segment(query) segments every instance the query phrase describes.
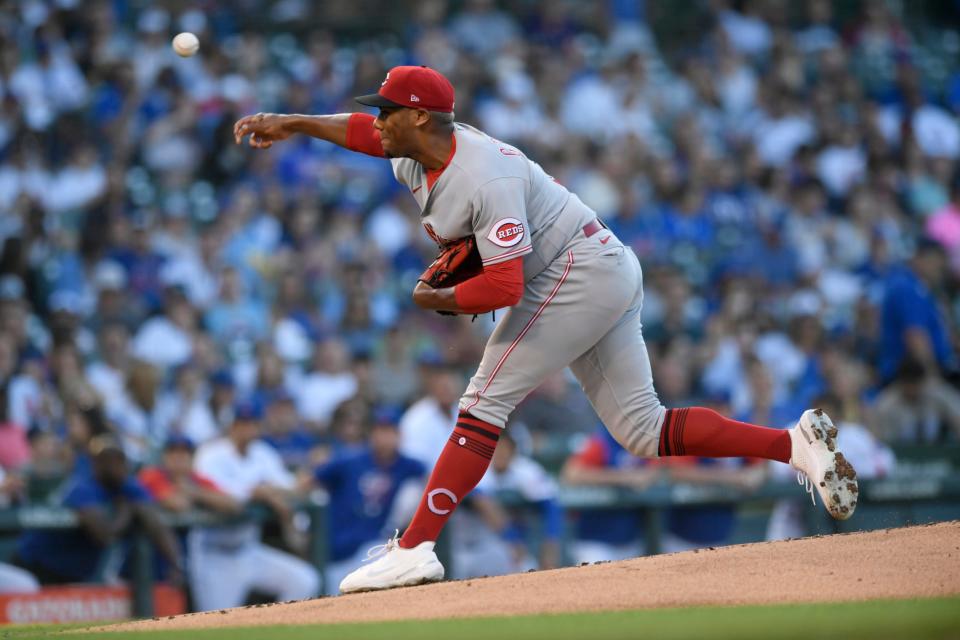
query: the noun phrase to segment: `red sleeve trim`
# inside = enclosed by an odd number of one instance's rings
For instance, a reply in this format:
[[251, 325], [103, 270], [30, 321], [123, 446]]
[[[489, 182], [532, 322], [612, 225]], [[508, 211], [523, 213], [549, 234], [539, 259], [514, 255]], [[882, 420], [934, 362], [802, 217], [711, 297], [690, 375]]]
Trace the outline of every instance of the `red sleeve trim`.
[[519, 257], [498, 264], [485, 266], [482, 273], [456, 286], [454, 290], [454, 294], [458, 307], [466, 313], [483, 313], [501, 308], [515, 305], [522, 297], [523, 289], [523, 259]]
[[346, 136], [346, 148], [369, 155], [379, 157], [385, 157], [379, 133], [373, 126], [376, 117], [369, 114], [361, 113], [353, 113], [348, 120]]

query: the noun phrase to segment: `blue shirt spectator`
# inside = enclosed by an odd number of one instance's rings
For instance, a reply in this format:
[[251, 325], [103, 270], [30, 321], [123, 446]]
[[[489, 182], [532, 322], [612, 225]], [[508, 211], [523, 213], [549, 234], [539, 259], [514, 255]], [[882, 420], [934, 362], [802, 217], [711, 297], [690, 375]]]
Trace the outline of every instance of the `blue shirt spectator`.
[[941, 310], [934, 292], [938, 282], [946, 272], [946, 263], [942, 248], [932, 243], [925, 243], [919, 247], [911, 268], [901, 268], [894, 271], [887, 279], [882, 303], [881, 334], [882, 344], [878, 364], [882, 381], [888, 382], [894, 378], [900, 365], [906, 357], [910, 356], [927, 365], [933, 362], [942, 370], [950, 370], [956, 366], [955, 355], [951, 346], [945, 316]]
[[62, 504], [76, 512], [80, 521], [80, 528], [68, 530], [31, 530], [21, 536], [18, 546], [18, 562], [28, 568], [44, 582], [77, 582], [95, 579], [106, 547], [121, 540], [132, 520], [133, 506], [152, 502], [148, 492], [137, 480], [127, 474], [125, 458], [119, 449], [112, 448], [94, 453], [90, 473], [73, 474]]
[[423, 464], [399, 453], [397, 448], [398, 438], [395, 426], [382, 424], [372, 427], [369, 446], [357, 453], [336, 457], [326, 464], [316, 469], [314, 475], [316, 481], [327, 489], [330, 495], [329, 520], [331, 524], [330, 557], [335, 562], [349, 558], [365, 544], [382, 538], [398, 492], [406, 482], [423, 478], [426, 472]]

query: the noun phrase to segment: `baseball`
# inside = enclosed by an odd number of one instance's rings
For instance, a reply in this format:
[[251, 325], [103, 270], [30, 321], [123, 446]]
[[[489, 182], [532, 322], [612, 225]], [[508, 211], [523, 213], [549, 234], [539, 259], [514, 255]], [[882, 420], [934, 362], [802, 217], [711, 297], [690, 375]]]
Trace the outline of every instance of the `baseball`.
[[172, 44], [174, 50], [180, 57], [189, 57], [194, 55], [199, 49], [199, 40], [195, 34], [188, 32], [183, 32], [174, 37]]

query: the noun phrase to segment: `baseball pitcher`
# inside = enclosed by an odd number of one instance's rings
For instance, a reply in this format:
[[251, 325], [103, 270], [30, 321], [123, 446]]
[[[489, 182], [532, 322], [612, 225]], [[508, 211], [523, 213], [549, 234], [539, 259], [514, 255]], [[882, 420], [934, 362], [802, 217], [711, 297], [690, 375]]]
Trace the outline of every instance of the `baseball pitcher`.
[[407, 186], [420, 208], [423, 228], [440, 245], [441, 254], [422, 276], [412, 294], [417, 306], [442, 313], [472, 314], [510, 307], [489, 338], [481, 363], [460, 400], [458, 422], [436, 463], [415, 516], [404, 533], [371, 553], [375, 558], [346, 577], [339, 586], [342, 593], [389, 588], [441, 580], [445, 572], [434, 552], [434, 542], [451, 513], [484, 475], [507, 419], [514, 407], [549, 375], [569, 365], [608, 430], [627, 450], [638, 456], [760, 457], [792, 464], [812, 497], [814, 487], [833, 518], [850, 518], [857, 503], [856, 474], [836, 447], [836, 428], [821, 410], [807, 410], [789, 431], [736, 422], [706, 408], [664, 409], [656, 394], [640, 323], [643, 292], [640, 262], [583, 202], [517, 149], [454, 119], [454, 88], [442, 74], [427, 67], [401, 66], [391, 69], [376, 93], [355, 98], [359, 103], [378, 108], [380, 114], [292, 115], [258, 114], [242, 118], [233, 127], [237, 144], [248, 135], [251, 147], [264, 149], [298, 132], [356, 151], [390, 159], [396, 178]]

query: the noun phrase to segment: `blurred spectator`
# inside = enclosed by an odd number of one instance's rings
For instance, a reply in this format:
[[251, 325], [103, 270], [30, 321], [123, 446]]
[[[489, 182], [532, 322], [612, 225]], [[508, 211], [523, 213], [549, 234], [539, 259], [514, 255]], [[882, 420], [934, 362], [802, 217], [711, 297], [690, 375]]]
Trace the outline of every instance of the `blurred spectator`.
[[124, 391], [114, 402], [107, 416], [115, 426], [122, 440], [126, 452], [137, 462], [144, 462], [149, 456], [152, 447], [162, 442], [163, 437], [158, 416], [161, 373], [156, 367], [144, 361], [133, 361], [128, 368]]
[[441, 362], [429, 360], [422, 364], [421, 369], [424, 388], [426, 395], [411, 405], [400, 419], [399, 425], [401, 438], [400, 447], [404, 454], [419, 461], [428, 468], [432, 468], [455, 425], [458, 408], [457, 404], [463, 389], [462, 381], [456, 370]]
[[411, 401], [419, 388], [420, 378], [411, 348], [411, 334], [402, 325], [398, 325], [386, 332], [380, 353], [374, 358], [372, 375], [374, 385], [378, 391], [379, 398], [382, 402], [397, 406], [401, 406]]
[[[560, 544], [564, 523], [563, 511], [557, 499], [557, 484], [540, 464], [528, 457], [518, 453], [516, 443], [508, 430], [503, 430], [488, 471], [490, 490], [494, 492], [513, 492], [531, 505], [532, 509], [515, 510], [507, 508], [511, 521], [508, 537], [515, 543], [514, 563], [518, 570], [535, 568], [548, 569], [560, 566]], [[533, 528], [539, 548], [535, 559], [530, 554], [526, 545]]]
[[947, 275], [946, 258], [943, 248], [934, 242], [922, 241], [909, 265], [895, 270], [886, 281], [882, 310], [882, 338], [884, 346], [880, 353], [879, 372], [885, 382], [892, 381], [902, 362], [908, 358], [920, 363], [929, 374], [939, 374], [956, 371], [957, 366], [956, 357], [948, 331], [949, 319], [942, 310], [938, 296], [940, 287]]
[[511, 430], [516, 425], [529, 433], [532, 438], [532, 453], [539, 455], [547, 454], [549, 444], [564, 441], [565, 447], [562, 455], [567, 455], [577, 437], [582, 437], [593, 430], [597, 419], [587, 399], [581, 394], [575, 392], [566, 371], [561, 371], [548, 377], [544, 383], [519, 404], [511, 420]]
[[268, 314], [266, 306], [255, 298], [244, 294], [239, 274], [236, 270], [227, 268], [220, 272], [220, 290], [219, 295], [206, 313], [204, 320], [206, 327], [218, 343], [229, 346], [238, 340], [253, 344], [266, 337], [268, 330]]
[[344, 343], [338, 339], [328, 338], [315, 346], [312, 364], [312, 371], [304, 376], [297, 389], [297, 408], [304, 420], [316, 428], [326, 427], [336, 407], [343, 401], [353, 396], [357, 390], [357, 379], [350, 370], [351, 357]]
[[90, 382], [96, 389], [103, 403], [105, 409], [109, 414], [117, 409], [121, 400], [124, 396], [127, 377], [130, 368], [129, 345], [129, 332], [123, 324], [105, 324], [99, 331], [99, 358], [87, 365], [85, 372]]
[[[255, 522], [194, 529], [188, 541], [191, 587], [197, 609], [203, 611], [241, 606], [251, 590], [268, 592], [281, 601], [307, 598], [316, 595], [319, 587], [319, 577], [312, 566], [295, 556], [262, 543], [259, 525]], [[218, 488], [243, 505], [253, 502], [265, 505], [280, 521], [286, 532], [293, 531], [293, 511], [290, 502], [296, 488], [296, 479], [284, 466], [279, 454], [271, 447], [260, 440], [262, 411], [256, 403], [247, 402], [236, 405], [233, 422], [225, 437], [208, 442], [197, 451], [194, 463], [195, 471], [211, 480]]]
[[306, 468], [318, 460], [321, 454], [316, 450], [321, 442], [317, 435], [305, 429], [297, 412], [293, 396], [281, 389], [266, 397], [266, 407], [264, 420], [263, 441], [276, 449], [287, 468], [298, 470]]
[[209, 407], [218, 427], [218, 431], [222, 431], [233, 422], [233, 412], [237, 396], [235, 383], [232, 375], [228, 370], [220, 369], [212, 374], [209, 380], [210, 388]]
[[360, 451], [337, 455], [314, 471], [314, 480], [326, 489], [330, 496], [329, 516], [330, 532], [330, 562], [325, 569], [325, 586], [327, 594], [336, 595], [340, 581], [367, 558], [367, 550], [393, 533], [393, 529], [405, 526], [415, 509], [421, 493], [426, 469], [423, 464], [399, 453], [399, 438], [395, 419], [382, 415], [376, 418], [370, 427], [366, 446]]
[[190, 358], [192, 351], [192, 333], [195, 329], [196, 322], [195, 313], [181, 288], [169, 287], [164, 291], [163, 315], [156, 316], [143, 323], [134, 338], [132, 348], [134, 356], [161, 369], [183, 364]]
[[239, 513], [242, 509], [240, 503], [230, 496], [220, 491], [212, 481], [193, 470], [194, 443], [187, 437], [182, 435], [172, 435], [164, 444], [162, 456], [158, 465], [142, 469], [138, 476], [139, 481], [151, 495], [158, 505], [170, 511], [183, 512], [195, 508], [203, 508], [229, 515]]
[[330, 442], [329, 450], [323, 456], [327, 456], [332, 453], [342, 455], [352, 451], [359, 452], [366, 444], [365, 426], [370, 418], [370, 407], [365, 403], [356, 399], [351, 399], [340, 404], [335, 411], [329, 428]]
[[126, 457], [119, 443], [109, 435], [99, 435], [90, 441], [91, 472], [74, 474], [63, 498], [63, 505], [76, 513], [81, 528], [74, 530], [33, 530], [22, 534], [14, 562], [34, 574], [43, 584], [52, 584], [115, 579], [119, 572], [125, 553], [123, 541], [133, 526], [141, 526], [171, 567], [170, 579], [176, 582], [181, 576], [182, 561], [172, 531], [161, 522], [146, 490], [130, 474]]
[[463, 9], [450, 23], [450, 35], [466, 50], [481, 57], [503, 49], [511, 40], [520, 34], [514, 18], [508, 14], [497, 9], [496, 4], [493, 0], [468, 0]]
[[947, 384], [938, 376], [927, 371], [922, 363], [912, 359], [906, 359], [902, 363], [895, 379], [877, 398], [873, 410], [872, 422], [879, 438], [887, 443], [918, 443], [940, 444], [960, 441], [960, 392]]
[[[617, 442], [605, 428], [600, 427], [565, 464], [561, 476], [564, 483], [571, 485], [604, 486], [641, 490], [653, 484], [659, 477], [659, 469], [646, 460], [633, 456]], [[570, 550], [572, 560], [576, 564], [625, 559], [643, 555], [644, 551], [640, 523], [641, 514], [635, 509], [622, 508], [580, 512], [576, 514], [576, 534]]]
[[220, 429], [209, 404], [208, 391], [200, 370], [196, 363], [188, 361], [173, 371], [173, 388], [160, 396], [157, 401], [156, 410], [156, 431], [153, 435], [154, 439], [166, 438], [167, 434], [184, 436], [193, 442], [201, 444], [220, 435]]

